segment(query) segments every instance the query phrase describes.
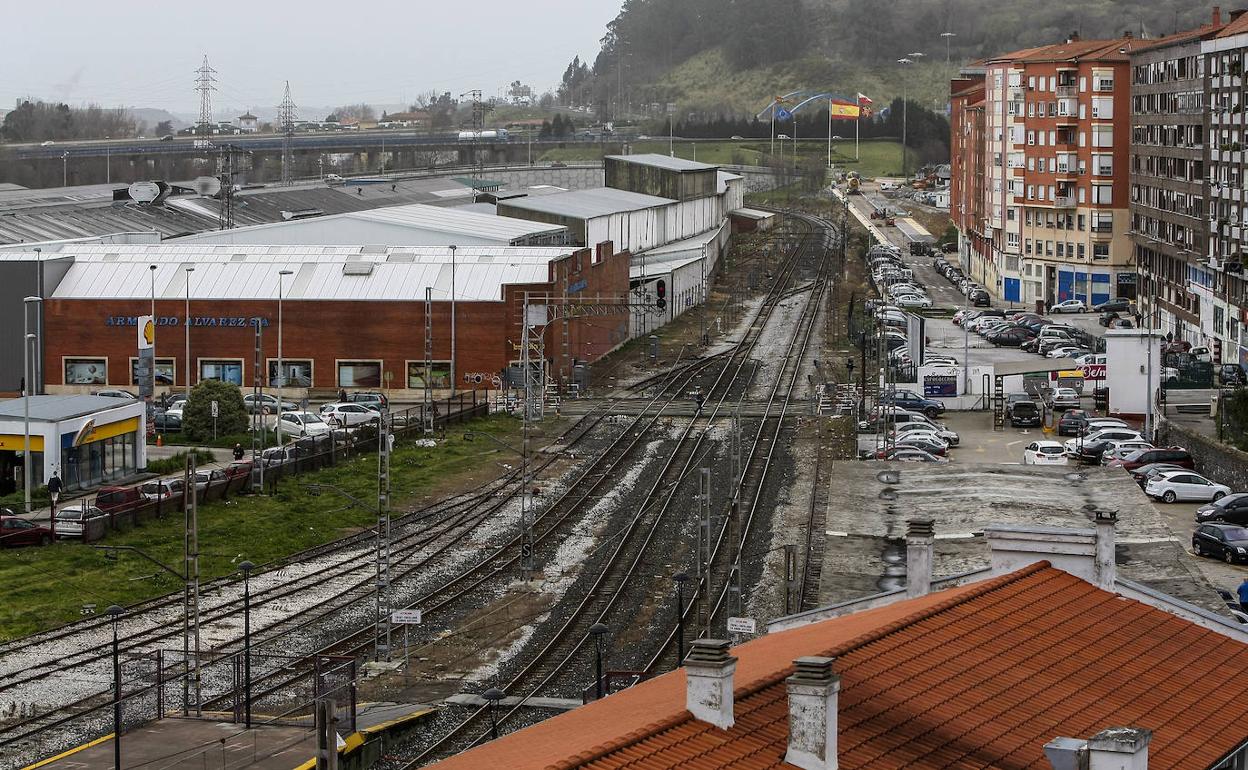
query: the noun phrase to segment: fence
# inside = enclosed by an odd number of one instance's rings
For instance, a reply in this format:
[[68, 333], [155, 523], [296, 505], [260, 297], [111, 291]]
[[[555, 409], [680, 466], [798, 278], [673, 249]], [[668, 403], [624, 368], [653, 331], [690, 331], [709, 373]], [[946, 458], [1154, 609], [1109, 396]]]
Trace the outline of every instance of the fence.
[[[148, 521], [183, 511], [193, 495], [198, 504], [228, 499], [232, 496], [251, 492], [262, 480], [266, 489], [273, 491], [287, 478], [338, 464], [359, 455], [375, 452], [378, 447], [378, 429], [375, 422], [348, 429], [338, 428], [326, 434], [298, 438], [281, 449], [275, 447], [265, 451], [259, 459], [260, 467], [254, 467], [248, 459], [241, 465], [225, 469], [205, 470], [208, 480], [191, 484], [191, 489], [164, 497], [111, 505], [102, 515], [83, 520], [83, 542], [96, 542], [111, 532], [136, 527]], [[438, 429], [488, 413], [487, 403], [475, 390], [435, 401], [431, 406], [432, 424]], [[397, 442], [425, 436], [425, 406], [421, 405], [387, 413], [386, 419]], [[176, 476], [170, 484], [173, 489], [180, 490]]]

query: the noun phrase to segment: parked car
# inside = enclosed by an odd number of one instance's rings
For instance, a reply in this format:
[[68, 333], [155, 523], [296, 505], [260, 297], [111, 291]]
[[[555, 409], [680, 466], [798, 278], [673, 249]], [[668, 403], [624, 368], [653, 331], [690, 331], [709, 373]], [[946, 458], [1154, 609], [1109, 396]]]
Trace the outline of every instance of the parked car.
[[1216, 501], [1231, 493], [1230, 488], [1213, 482], [1189, 470], [1184, 469], [1179, 471], [1169, 471], [1159, 474], [1148, 480], [1144, 489], [1146, 495], [1171, 504], [1179, 500]]
[[377, 411], [361, 404], [353, 403], [334, 403], [324, 405], [319, 409], [319, 413], [323, 420], [331, 424], [346, 427], [351, 427], [362, 424], [379, 421], [381, 417]]
[[927, 423], [914, 421], [897, 424], [893, 431], [893, 435], [898, 437], [914, 432], [929, 433], [935, 436], [950, 446], [955, 446], [959, 444], [960, 440], [959, 434], [954, 431]]
[[915, 308], [926, 309], [932, 307], [932, 302], [929, 297], [912, 294], [904, 294], [895, 298], [896, 303], [901, 307], [906, 308]]
[[139, 489], [132, 487], [108, 486], [100, 488], [97, 492], [95, 500], [95, 507], [107, 514], [127, 513], [139, 507], [144, 502]]
[[1144, 439], [1129, 439], [1122, 441], [1109, 441], [1110, 449], [1102, 456], [1102, 463], [1112, 467], [1121, 467], [1124, 458], [1133, 454], [1138, 451], [1154, 448], [1152, 444]]
[[242, 476], [250, 476], [253, 468], [253, 463], [249, 460], [231, 462], [224, 470], [225, 474], [227, 478], [232, 479]]
[[1068, 455], [1073, 456], [1077, 455], [1082, 445], [1107, 440], [1124, 440], [1131, 439], [1140, 440], [1144, 438], [1136, 431], [1119, 427], [1109, 427], [1089, 434], [1083, 437], [1070, 439], [1065, 442], [1065, 447]]
[[1162, 463], [1188, 469], [1195, 469], [1194, 459], [1189, 452], [1181, 447], [1172, 446], [1139, 450], [1138, 452], [1123, 458], [1121, 467], [1129, 471], [1148, 465]]
[[[22, 518], [10, 515], [0, 515], [0, 547], [13, 547], [29, 545], [47, 546], [52, 542], [51, 531], [47, 528]], [[6, 513], [12, 514], [8, 509], [3, 509]]]
[[1055, 441], [1044, 440], [1030, 443], [1024, 450], [1023, 464], [1038, 465], [1067, 465], [1067, 460], [1062, 445]]
[[1009, 421], [1012, 427], [1039, 427], [1041, 423], [1041, 412], [1035, 401], [1027, 400], [1013, 405], [1009, 412]]
[[371, 404], [376, 406], [383, 411], [388, 408], [388, 399], [385, 394], [375, 391], [360, 391], [348, 394], [347, 399], [349, 403], [363, 404], [367, 405]]
[[159, 432], [180, 432], [182, 429], [182, 418], [180, 413], [158, 412], [154, 415], [153, 424], [154, 429]]
[[1197, 556], [1204, 556], [1221, 559], [1231, 564], [1248, 560], [1248, 529], [1230, 524], [1209, 523], [1197, 526], [1192, 538], [1193, 550]]
[[1128, 471], [1132, 478], [1142, 489], [1153, 476], [1173, 470], [1184, 470], [1181, 466], [1172, 465], [1165, 463], [1155, 463]]
[[58, 538], [82, 538], [89, 521], [106, 515], [104, 511], [94, 506], [79, 503], [67, 506], [56, 511], [55, 518], [55, 530]]
[[1063, 410], [1077, 408], [1080, 404], [1080, 397], [1078, 392], [1074, 388], [1064, 387], [1059, 387], [1050, 390], [1047, 401], [1050, 407], [1055, 410]]
[[1118, 313], [1110, 311], [1108, 312], [1101, 313], [1098, 318], [1098, 323], [1102, 326], [1109, 328], [1117, 321], [1121, 319]]
[[140, 495], [146, 500], [178, 499], [182, 497], [185, 486], [183, 479], [175, 478], [157, 480], [144, 483], [139, 488]]
[[1079, 409], [1075, 409], [1064, 412], [1059, 419], [1057, 426], [1057, 434], [1060, 436], [1078, 436], [1083, 430], [1087, 423], [1087, 413]]
[[948, 462], [945, 458], [939, 457], [916, 447], [896, 446], [876, 452], [875, 459], [908, 462], [926, 462], [933, 463]]
[[934, 433], [928, 432], [912, 432], [893, 438], [896, 446], [914, 446], [939, 456], [945, 456], [949, 447], [947, 443], [937, 437]]
[[1218, 380], [1223, 387], [1240, 387], [1248, 384], [1248, 378], [1242, 365], [1237, 363], [1227, 363], [1220, 366], [1218, 370]]
[[291, 412], [284, 412], [279, 416], [279, 421], [284, 432], [294, 435], [308, 436], [326, 434], [330, 432], [330, 426], [316, 413], [293, 411]]
[[94, 391], [93, 395], [104, 397], [129, 399], [130, 400], [137, 400], [137, 396], [134, 394], [128, 391], [120, 389], [107, 389], [105, 390]]
[[1131, 308], [1131, 303], [1129, 299], [1118, 297], [1093, 305], [1092, 310], [1096, 312], [1128, 312]]
[[252, 393], [244, 395], [243, 400], [245, 410], [253, 414], [258, 411], [264, 414], [273, 414], [279, 411], [279, 403], [281, 412], [298, 410], [298, 405], [287, 401], [281, 401], [276, 397], [270, 394], [256, 394]]
[[1075, 299], [1071, 299], [1052, 305], [1049, 309], [1049, 313], [1083, 313], [1087, 312], [1087, 306], [1083, 301]]
[[197, 492], [202, 492], [206, 490], [209, 485], [215, 486], [228, 482], [228, 478], [224, 470], [217, 468], [212, 469], [196, 471], [194, 483]]
[[1035, 336], [1034, 332], [1024, 328], [1012, 328], [988, 337], [988, 341], [994, 345], [1001, 347], [1017, 347]]
[[1248, 493], [1233, 493], [1197, 508], [1195, 518], [1198, 523], [1221, 522], [1243, 526], [1248, 526]]
[[980, 289], [975, 289], [968, 294], [968, 298], [975, 307], [989, 307], [991, 303], [991, 298], [987, 291]]
[[945, 406], [943, 402], [926, 398], [909, 390], [899, 389], [885, 396], [883, 401], [908, 410], [919, 412], [933, 419], [945, 411]]

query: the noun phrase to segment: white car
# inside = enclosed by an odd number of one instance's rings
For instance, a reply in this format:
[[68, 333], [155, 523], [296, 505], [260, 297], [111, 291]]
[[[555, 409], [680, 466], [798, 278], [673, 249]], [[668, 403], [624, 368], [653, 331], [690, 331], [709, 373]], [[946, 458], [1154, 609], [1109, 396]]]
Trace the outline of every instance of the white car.
[[917, 422], [908, 422], [895, 425], [893, 436], [898, 439], [913, 434], [928, 435], [945, 443], [950, 446], [957, 446], [960, 441], [960, 436], [956, 432], [943, 427]]
[[1087, 312], [1087, 306], [1083, 301], [1075, 299], [1070, 299], [1054, 305], [1050, 308], [1050, 313], [1083, 313]]
[[907, 308], [932, 308], [932, 302], [929, 297], [912, 294], [907, 294], [895, 297], [895, 301], [900, 307]]
[[1085, 349], [1075, 345], [1062, 345], [1052, 349], [1046, 354], [1046, 358], [1051, 359], [1055, 359], [1066, 358], [1079, 353], [1079, 352]]
[[318, 410], [321, 418], [332, 425], [347, 427], [378, 421], [380, 417], [379, 413], [361, 404], [353, 403], [331, 403], [323, 406]]
[[1023, 464], [1028, 465], [1067, 465], [1067, 459], [1062, 445], [1056, 441], [1044, 440], [1030, 443], [1024, 451]]
[[1149, 449], [1154, 448], [1152, 444], [1145, 440], [1128, 440], [1119, 442], [1110, 442], [1110, 448], [1105, 451], [1102, 456], [1102, 464], [1106, 465], [1115, 460], [1120, 460], [1139, 449]]
[[1059, 387], [1053, 389], [1049, 399], [1050, 405], [1053, 409], [1074, 409], [1080, 407], [1080, 397], [1078, 392], [1074, 388], [1064, 387]]
[[55, 531], [57, 537], [82, 537], [88, 520], [104, 516], [103, 512], [96, 507], [82, 504], [77, 504], [58, 509], [55, 515]]
[[1088, 353], [1079, 356], [1074, 360], [1078, 365], [1083, 366], [1098, 364], [1105, 365], [1107, 362], [1107, 354], [1102, 354]]
[[283, 412], [279, 419], [283, 432], [291, 435], [310, 436], [320, 435], [329, 433], [330, 427], [320, 415], [308, 412]]
[[1132, 440], [1144, 440], [1143, 436], [1139, 433], [1130, 429], [1110, 427], [1091, 433], [1081, 438], [1073, 438], [1066, 441], [1065, 446], [1066, 451], [1069, 456], [1074, 456], [1078, 454], [1079, 448], [1083, 445], [1105, 440], [1113, 441]]
[[1206, 502], [1219, 500], [1231, 492], [1230, 488], [1213, 482], [1189, 470], [1178, 470], [1158, 474], [1149, 479], [1144, 492], [1149, 496], [1170, 503], [1180, 500], [1189, 500]]

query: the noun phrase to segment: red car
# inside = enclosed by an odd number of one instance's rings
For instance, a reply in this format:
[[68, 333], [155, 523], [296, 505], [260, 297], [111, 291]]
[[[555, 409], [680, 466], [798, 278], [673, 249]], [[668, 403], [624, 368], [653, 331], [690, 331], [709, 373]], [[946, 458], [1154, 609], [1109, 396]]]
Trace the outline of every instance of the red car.
[[1188, 451], [1180, 446], [1140, 449], [1122, 459], [1121, 467], [1130, 471], [1155, 463], [1163, 463], [1194, 470], [1194, 460]]
[[241, 476], [246, 477], [251, 475], [253, 466], [249, 459], [244, 461], [236, 461], [231, 463], [224, 469], [224, 473], [227, 479], [233, 479]]
[[52, 533], [48, 528], [41, 526], [22, 518], [14, 516], [0, 516], [0, 546], [11, 546], [34, 545], [46, 546], [52, 542]]

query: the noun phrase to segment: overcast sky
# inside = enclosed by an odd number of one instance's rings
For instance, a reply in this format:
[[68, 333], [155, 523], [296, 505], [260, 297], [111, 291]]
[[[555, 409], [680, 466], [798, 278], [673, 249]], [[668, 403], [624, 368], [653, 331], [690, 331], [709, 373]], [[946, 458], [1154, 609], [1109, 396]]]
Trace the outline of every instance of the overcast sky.
[[199, 104], [192, 81], [205, 53], [217, 74], [219, 91], [214, 96], [214, 109], [222, 120], [247, 107], [268, 115], [280, 101], [287, 78], [296, 104], [323, 107], [363, 101], [380, 104], [400, 103], [431, 89], [458, 94], [477, 87], [492, 95], [517, 78], [540, 92], [553, 87], [574, 55], [593, 58], [607, 23], [618, 13], [621, 0], [468, 0], [448, 3], [423, 0], [216, 0], [201, 3], [163, 0], [27, 0], [4, 4], [5, 43], [0, 48], [0, 108], [10, 109], [16, 99], [30, 95], [47, 99], [159, 108], [196, 115]]

